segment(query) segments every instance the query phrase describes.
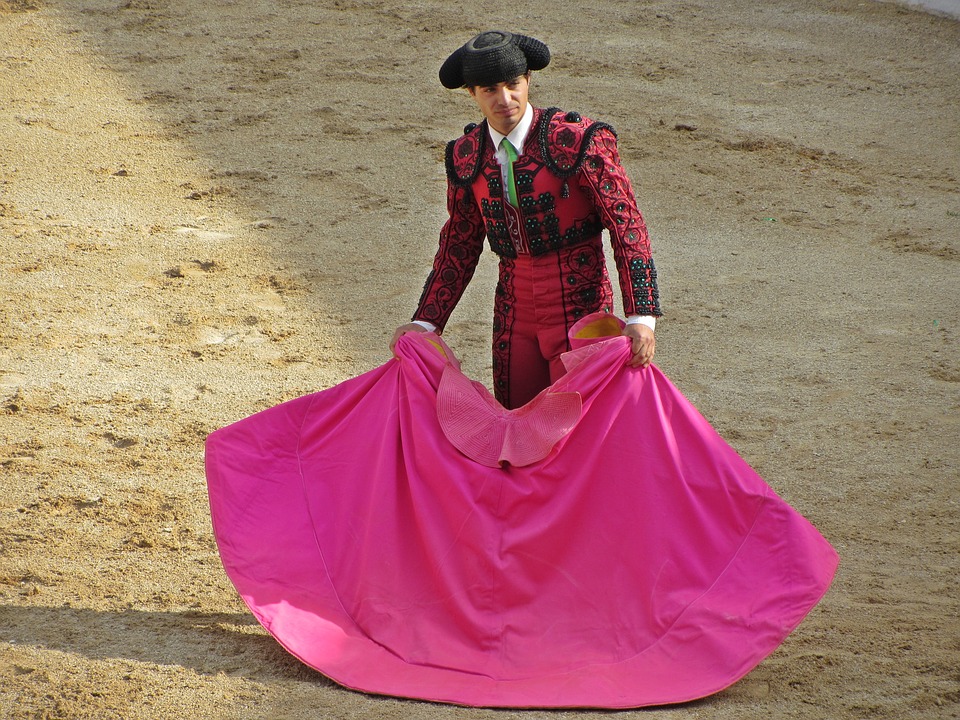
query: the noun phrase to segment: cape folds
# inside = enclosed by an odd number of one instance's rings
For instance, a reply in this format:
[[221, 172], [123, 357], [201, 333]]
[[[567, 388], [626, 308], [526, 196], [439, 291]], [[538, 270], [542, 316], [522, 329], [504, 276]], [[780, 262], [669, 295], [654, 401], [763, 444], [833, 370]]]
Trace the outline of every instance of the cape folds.
[[483, 386], [461, 377], [457, 360], [437, 336], [413, 333], [399, 339], [396, 359], [335, 387], [276, 406], [209, 435], [206, 463], [213, 526], [226, 572], [257, 619], [290, 653], [343, 685], [363, 691], [468, 705], [511, 707], [634, 707], [687, 701], [719, 691], [745, 675], [777, 647], [828, 590], [838, 555], [814, 527], [777, 495], [717, 433], [656, 367], [629, 368], [629, 339], [580, 332], [611, 317], [603, 316], [579, 322], [564, 361], [569, 371], [526, 410], [498, 410]]

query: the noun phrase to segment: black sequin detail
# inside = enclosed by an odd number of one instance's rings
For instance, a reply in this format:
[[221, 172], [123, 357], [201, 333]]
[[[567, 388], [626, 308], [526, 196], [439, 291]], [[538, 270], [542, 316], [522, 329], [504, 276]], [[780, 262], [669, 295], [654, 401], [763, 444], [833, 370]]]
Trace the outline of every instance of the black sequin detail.
[[[485, 146], [489, 139], [485, 119], [480, 125], [475, 125], [459, 139], [450, 141], [446, 146], [445, 155], [445, 167], [448, 180], [456, 187], [465, 188], [472, 184], [481, 170]], [[466, 155], [469, 159], [471, 164], [466, 164], [459, 169], [455, 161], [454, 153], [461, 142], [469, 142], [475, 147], [469, 147]]]
[[[576, 158], [572, 165], [562, 167], [551, 153], [549, 140], [553, 118], [562, 111], [558, 108], [554, 107], [543, 111], [538, 134], [538, 141], [544, 162], [551, 173], [564, 180], [574, 175], [580, 170], [593, 136], [602, 129], [608, 130], [616, 137], [616, 132], [612, 126], [603, 122], [595, 122], [584, 130], [582, 137], [579, 150]], [[574, 112], [568, 112], [563, 118], [569, 122], [581, 122], [583, 118]], [[572, 114], [581, 119], [574, 121], [569, 119]], [[561, 195], [565, 198], [569, 195]]]
[[645, 261], [640, 258], [635, 258], [629, 263], [631, 285], [637, 304], [637, 309], [640, 314], [657, 316], [661, 314], [659, 308], [659, 295], [656, 269], [652, 258]]

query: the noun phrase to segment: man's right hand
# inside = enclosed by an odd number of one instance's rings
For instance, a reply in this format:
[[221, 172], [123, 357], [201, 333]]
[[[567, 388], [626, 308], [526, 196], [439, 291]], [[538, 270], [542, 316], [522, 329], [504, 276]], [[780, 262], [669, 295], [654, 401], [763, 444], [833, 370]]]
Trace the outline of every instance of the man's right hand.
[[389, 346], [392, 354], [394, 351], [395, 345], [401, 336], [408, 332], [419, 332], [424, 333], [429, 331], [420, 324], [411, 322], [400, 326], [395, 331]]

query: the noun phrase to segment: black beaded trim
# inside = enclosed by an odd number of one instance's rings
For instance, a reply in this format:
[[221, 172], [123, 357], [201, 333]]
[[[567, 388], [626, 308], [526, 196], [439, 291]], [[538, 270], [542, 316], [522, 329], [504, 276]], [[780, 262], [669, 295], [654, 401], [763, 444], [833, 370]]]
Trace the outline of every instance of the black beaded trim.
[[[583, 135], [577, 158], [570, 168], [561, 168], [549, 151], [549, 137], [553, 118], [562, 111], [558, 108], [553, 107], [544, 110], [539, 131], [538, 141], [543, 159], [548, 169], [556, 176], [562, 179], [566, 179], [577, 173], [581, 167], [590, 143], [594, 134], [602, 129], [607, 129], [616, 137], [616, 132], [612, 126], [603, 122], [596, 122], [586, 129]], [[571, 112], [566, 114], [564, 119], [574, 123], [582, 121], [582, 117], [577, 113]]]
[[[617, 138], [617, 133], [611, 125], [599, 121], [595, 122], [584, 131], [577, 157], [570, 167], [561, 167], [550, 151], [549, 136], [551, 132], [551, 124], [555, 116], [563, 112], [559, 108], [553, 107], [544, 110], [539, 125], [538, 142], [544, 162], [549, 171], [557, 177], [565, 180], [579, 172], [593, 136], [602, 129], [608, 130]], [[470, 124], [464, 128], [465, 134], [478, 134], [478, 147], [473, 166], [465, 176], [459, 175], [454, 164], [453, 155], [456, 145], [462, 138], [448, 142], [445, 153], [445, 167], [448, 178], [456, 186], [462, 188], [472, 185], [481, 169], [485, 145], [488, 140], [487, 123], [485, 119], [481, 124]], [[565, 113], [564, 119], [572, 123], [582, 122], [582, 117], [576, 112]]]
[[659, 301], [659, 294], [657, 280], [657, 272], [652, 258], [645, 261], [640, 258], [635, 258], [629, 263], [630, 279], [635, 298], [637, 302], [639, 311], [643, 314], [648, 314], [656, 316], [660, 316]]
[[457, 173], [453, 157], [455, 147], [462, 137], [447, 143], [445, 154], [445, 167], [448, 179], [457, 187], [464, 188], [472, 185], [481, 169], [485, 146], [489, 137], [486, 120], [478, 124], [471, 124], [465, 127], [466, 134], [479, 134], [478, 141], [478, 150], [475, 156], [474, 165], [467, 176], [461, 176]]

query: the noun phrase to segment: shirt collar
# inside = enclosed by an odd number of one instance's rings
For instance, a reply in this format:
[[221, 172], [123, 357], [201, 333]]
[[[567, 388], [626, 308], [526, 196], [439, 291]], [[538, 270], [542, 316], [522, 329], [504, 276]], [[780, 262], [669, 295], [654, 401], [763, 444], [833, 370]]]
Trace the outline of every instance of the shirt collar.
[[532, 105], [528, 103], [524, 114], [518, 123], [509, 134], [505, 136], [497, 131], [488, 123], [488, 130], [495, 149], [498, 149], [503, 138], [506, 137], [517, 150], [521, 154], [527, 136], [532, 125], [534, 114]]

